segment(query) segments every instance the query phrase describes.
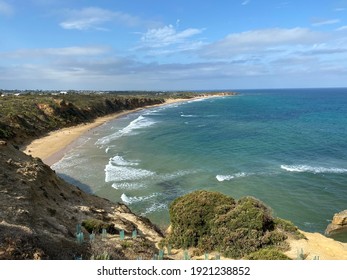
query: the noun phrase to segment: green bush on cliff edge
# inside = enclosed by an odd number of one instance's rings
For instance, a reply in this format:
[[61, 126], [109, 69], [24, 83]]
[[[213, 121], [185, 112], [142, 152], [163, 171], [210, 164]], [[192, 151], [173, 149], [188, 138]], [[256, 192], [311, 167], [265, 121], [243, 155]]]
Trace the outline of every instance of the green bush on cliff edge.
[[[252, 197], [244, 197], [237, 201], [232, 198], [217, 192], [200, 191], [196, 191], [176, 199], [170, 206], [170, 210], [171, 230], [164, 242], [171, 245], [176, 248], [184, 248], [193, 247], [198, 248], [201, 252], [217, 250], [226, 257], [235, 258], [241, 258], [265, 248], [271, 248], [275, 250], [280, 250], [286, 248], [287, 233], [283, 226], [279, 226], [278, 220], [272, 216], [271, 211], [264, 203]], [[291, 234], [297, 229], [294, 225], [290, 233]]]

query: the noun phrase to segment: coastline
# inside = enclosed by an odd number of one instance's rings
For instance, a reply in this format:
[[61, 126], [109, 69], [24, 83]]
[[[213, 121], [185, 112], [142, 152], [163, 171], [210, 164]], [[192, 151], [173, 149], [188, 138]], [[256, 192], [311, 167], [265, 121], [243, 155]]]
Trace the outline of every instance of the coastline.
[[[94, 122], [63, 129], [50, 133], [49, 136], [37, 139], [30, 143], [26, 148], [30, 150], [30, 145], [40, 141], [44, 144], [39, 144], [35, 146], [36, 150], [36, 156], [33, 150], [28, 153], [34, 156], [40, 157], [46, 164], [50, 165], [60, 160], [66, 152], [73, 148], [78, 138], [89, 132], [93, 129], [107, 122], [129, 114], [149, 108], [164, 106], [173, 103], [187, 102], [201, 99], [217, 97], [219, 96], [200, 96], [192, 99], [167, 99], [164, 103], [150, 106], [146, 106], [132, 110], [123, 111], [102, 117], [96, 119]], [[307, 240], [288, 240], [290, 243], [291, 250], [286, 253], [294, 260], [302, 249], [306, 259], [310, 260], [317, 256], [321, 259], [331, 260], [329, 259], [343, 260], [347, 258], [346, 254], [347, 250], [346, 243], [339, 242], [318, 233], [301, 232], [307, 237]], [[47, 138], [51, 136], [56, 145], [53, 145]], [[43, 156], [37, 155], [39, 153], [43, 154]], [[53, 150], [53, 154], [48, 153]]]
[[28, 155], [39, 158], [46, 164], [50, 166], [57, 162], [64, 157], [64, 154], [73, 148], [75, 143], [77, 139], [89, 131], [109, 121], [120, 117], [129, 113], [135, 112], [137, 110], [133, 110], [127, 111], [120, 112], [105, 116], [97, 118], [93, 122], [65, 128], [50, 132], [48, 135], [34, 140], [24, 147], [21, 150]]
[[163, 106], [175, 103], [180, 103], [189, 101], [226, 96], [223, 92], [222, 94], [198, 96], [190, 99], [178, 98], [177, 99], [171, 98], [166, 99], [164, 103], [136, 108], [137, 109], [123, 111], [97, 118], [93, 122], [65, 128], [51, 132], [46, 136], [36, 139], [21, 148], [21, 150], [28, 155], [39, 158], [46, 164], [50, 166], [62, 159], [67, 152], [73, 148], [77, 140], [82, 136], [93, 129], [110, 121], [121, 117], [130, 114], [146, 109], [161, 106]]

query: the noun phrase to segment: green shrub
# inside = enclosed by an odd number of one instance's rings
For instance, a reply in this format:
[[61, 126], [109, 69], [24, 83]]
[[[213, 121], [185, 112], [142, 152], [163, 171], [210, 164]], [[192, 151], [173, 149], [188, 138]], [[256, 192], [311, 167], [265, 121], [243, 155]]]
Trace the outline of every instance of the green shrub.
[[111, 260], [111, 258], [109, 254], [107, 253], [109, 252], [105, 252], [99, 255], [94, 256], [94, 255], [91, 256], [91, 260]]
[[274, 220], [276, 227], [284, 231], [292, 234], [295, 239], [306, 239], [306, 238], [303, 234], [299, 232], [298, 228], [290, 221], [283, 219], [279, 218], [275, 218]]
[[180, 247], [184, 248], [191, 247], [195, 247], [200, 243], [208, 242], [211, 231], [211, 223], [215, 216], [216, 215], [223, 215], [234, 206], [235, 202], [231, 197], [227, 197], [221, 194], [216, 192], [197, 191], [192, 194], [177, 198], [170, 206], [170, 217], [172, 228], [172, 232], [169, 243], [176, 247]]
[[245, 259], [250, 260], [291, 260], [290, 258], [281, 252], [277, 249], [271, 248], [264, 248], [250, 254], [245, 257]]
[[104, 222], [100, 220], [94, 219], [87, 219], [89, 220], [85, 220], [82, 222], [82, 226], [90, 233], [102, 233], [102, 229], [106, 229], [107, 233], [112, 234], [118, 234], [119, 232], [119, 230], [114, 227], [114, 224]]
[[273, 247], [280, 249], [286, 248], [287, 231], [294, 232], [296, 227], [289, 222], [274, 218], [271, 213], [271, 209], [262, 202], [252, 197], [244, 197], [237, 201], [232, 198], [217, 192], [197, 191], [178, 198], [170, 206], [171, 231], [162, 244], [170, 244], [177, 248], [182, 248], [195, 247], [200, 251], [220, 251], [224, 256], [234, 258], [241, 258], [252, 253], [264, 248]]

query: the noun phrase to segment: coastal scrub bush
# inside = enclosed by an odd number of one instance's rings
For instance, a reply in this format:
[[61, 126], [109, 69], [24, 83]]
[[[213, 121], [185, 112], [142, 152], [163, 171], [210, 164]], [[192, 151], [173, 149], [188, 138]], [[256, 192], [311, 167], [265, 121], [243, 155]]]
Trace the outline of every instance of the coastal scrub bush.
[[90, 233], [102, 233], [102, 229], [106, 229], [106, 232], [110, 234], [118, 234], [119, 232], [120, 231], [113, 226], [115, 225], [111, 223], [107, 223], [100, 220], [94, 219], [87, 219], [89, 220], [85, 220], [82, 222], [82, 226]]
[[274, 222], [269, 208], [259, 200], [251, 197], [246, 197], [240, 199], [232, 210], [231, 209], [221, 221], [217, 215], [213, 222], [214, 226], [212, 230], [212, 235], [220, 244], [223, 249], [224, 255], [228, 257], [237, 258], [256, 251], [265, 246], [278, 244], [286, 239], [285, 235], [274, 230]]
[[196, 247], [200, 252], [207, 251], [218, 251], [226, 257], [233, 258], [241, 258], [265, 248], [276, 248], [276, 250], [282, 250], [287, 248], [285, 241], [287, 238], [287, 231], [295, 232], [296, 227], [287, 221], [277, 219], [272, 216], [271, 209], [262, 202], [252, 197], [244, 197], [237, 201], [232, 198], [220, 193], [203, 191], [196, 191], [174, 200], [170, 207], [171, 230], [164, 242], [178, 248]]
[[245, 257], [245, 259], [250, 260], [291, 260], [290, 258], [283, 253], [277, 249], [273, 248], [264, 248], [250, 254]]
[[284, 231], [292, 234], [292, 236], [296, 239], [306, 239], [306, 238], [303, 234], [299, 232], [298, 227], [297, 227], [290, 221], [283, 219], [279, 218], [275, 218], [274, 220], [276, 227], [283, 230]]
[[172, 233], [170, 234], [169, 243], [175, 247], [180, 247], [184, 248], [202, 246], [204, 245], [210, 248], [214, 247], [215, 244], [209, 244], [211, 239], [211, 233], [212, 221], [215, 217], [215, 215], [222, 215], [228, 212], [234, 206], [235, 202], [233, 198], [225, 196], [216, 192], [197, 191], [191, 194], [177, 198], [172, 204], [170, 208], [170, 217], [172, 229]]

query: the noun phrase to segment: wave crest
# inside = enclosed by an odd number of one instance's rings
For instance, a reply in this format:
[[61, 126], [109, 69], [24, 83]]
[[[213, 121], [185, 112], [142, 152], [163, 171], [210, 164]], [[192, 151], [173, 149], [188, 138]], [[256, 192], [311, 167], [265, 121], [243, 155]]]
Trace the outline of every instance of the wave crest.
[[155, 173], [151, 171], [143, 169], [138, 169], [131, 166], [137, 166], [139, 162], [129, 161], [126, 160], [122, 157], [118, 155], [109, 160], [109, 163], [105, 167], [105, 182], [118, 182], [136, 180], [143, 179], [155, 175]]
[[124, 203], [129, 204], [135, 203], [147, 200], [157, 196], [158, 194], [159, 193], [154, 193], [150, 195], [146, 196], [137, 197], [137, 196], [130, 197], [123, 193], [121, 196], [121, 199]]
[[112, 141], [117, 139], [123, 136], [130, 135], [134, 135], [138, 134], [134, 131], [139, 129], [148, 127], [156, 123], [156, 122], [149, 118], [141, 115], [136, 119], [129, 123], [129, 125], [118, 131], [110, 135], [101, 138], [96, 141], [96, 145], [104, 145], [108, 144]]
[[347, 169], [341, 168], [335, 168], [333, 167], [329, 168], [325, 167], [321, 167], [317, 166], [317, 167], [306, 165], [281, 165], [281, 169], [285, 170], [289, 172], [295, 172], [304, 173], [302, 172], [318, 174], [321, 173], [333, 173], [337, 174], [342, 173], [347, 173]]
[[232, 175], [217, 175], [216, 178], [219, 182], [228, 181], [232, 180], [232, 179], [244, 177], [248, 176], [250, 174], [248, 174], [244, 172], [239, 172], [241, 173], [236, 173]]

